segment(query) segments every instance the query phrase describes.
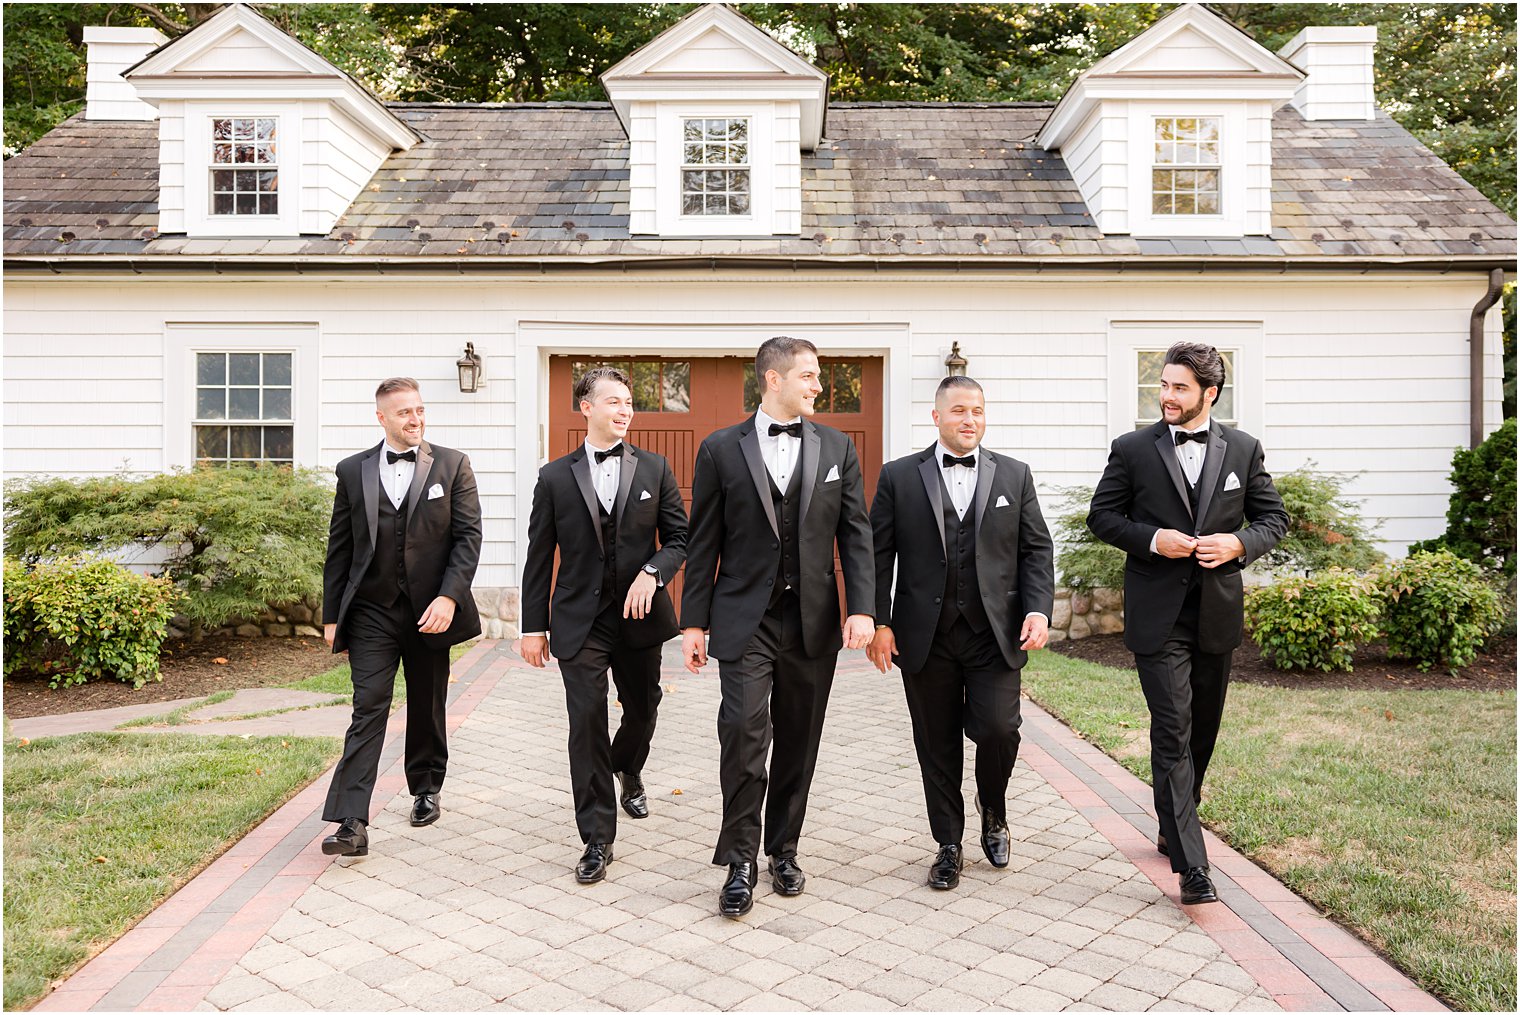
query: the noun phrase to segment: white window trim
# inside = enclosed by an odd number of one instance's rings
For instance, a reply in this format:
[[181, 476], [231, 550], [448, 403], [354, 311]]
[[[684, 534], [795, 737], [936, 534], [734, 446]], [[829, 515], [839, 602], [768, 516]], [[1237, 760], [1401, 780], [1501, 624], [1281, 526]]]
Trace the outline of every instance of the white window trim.
[[[659, 103], [656, 114], [655, 189], [657, 235], [664, 236], [771, 236], [775, 233], [777, 172], [775, 161], [775, 102], [733, 101]], [[681, 215], [681, 174], [684, 164], [683, 121], [692, 118], [741, 118], [749, 120], [749, 155], [751, 210], [749, 216]]]
[[[185, 112], [185, 210], [187, 233], [190, 237], [263, 236], [298, 236], [302, 149], [300, 104], [290, 103], [232, 101], [215, 103], [188, 103]], [[216, 215], [212, 213], [212, 121], [221, 118], [276, 118], [279, 215]]]
[[183, 323], [166, 323], [164, 344], [165, 370], [164, 456], [167, 466], [187, 468], [194, 466], [193, 424], [196, 407], [196, 354], [203, 352], [287, 352], [292, 354], [292, 397], [294, 465], [317, 466], [320, 405], [320, 332], [316, 323], [269, 323], [265, 324], [205, 322]]
[[[1263, 389], [1264, 383], [1263, 323], [1258, 320], [1172, 319], [1110, 320], [1108, 332], [1109, 430], [1115, 436], [1135, 429], [1136, 392], [1139, 384], [1137, 354], [1142, 351], [1168, 348], [1178, 341], [1202, 342], [1233, 354], [1237, 374], [1230, 378], [1235, 387], [1235, 409], [1238, 428], [1260, 438], [1264, 427]], [[1154, 418], [1160, 418], [1159, 407]]]
[[[698, 119], [694, 117], [682, 118], [682, 153], [679, 172], [681, 180], [679, 187], [681, 199], [680, 215], [683, 220], [695, 220], [730, 219], [739, 217], [750, 218], [753, 212], [754, 150], [750, 137], [751, 117], [724, 117], [725, 120], [743, 120], [746, 126], [745, 143], [748, 156], [743, 163], [707, 163], [697, 164], [687, 163], [685, 159], [685, 126], [688, 121]], [[732, 214], [716, 215], [694, 215], [686, 213], [684, 209], [686, 191], [684, 177], [687, 172], [700, 172], [709, 169], [715, 169], [723, 171], [735, 171], [742, 170], [748, 174], [751, 215], [741, 216]], [[704, 137], [703, 146], [707, 144]]]
[[[1152, 117], [1151, 139], [1148, 150], [1152, 159], [1151, 168], [1153, 177], [1156, 170], [1177, 172], [1181, 171], [1212, 172], [1216, 174], [1217, 185], [1214, 191], [1222, 197], [1226, 174], [1223, 162], [1222, 121], [1215, 141], [1219, 157], [1215, 162], [1161, 162], [1156, 160], [1155, 151], [1155, 125], [1166, 119], [1175, 125], [1183, 117]], [[1210, 213], [1171, 212], [1166, 216], [1173, 219], [1182, 218], [1192, 219], [1205, 216]], [[1153, 211], [1156, 193], [1154, 178], [1150, 186], [1152, 216], [1161, 217]], [[1195, 120], [1219, 120], [1220, 118], [1209, 116], [1191, 117]], [[1167, 192], [1174, 195], [1180, 193], [1174, 189]], [[1171, 143], [1184, 144], [1189, 142], [1177, 141]], [[1192, 142], [1196, 145], [1205, 142]]]
[[[1128, 129], [1133, 151], [1139, 153], [1129, 164], [1130, 234], [1139, 237], [1240, 237], [1245, 235], [1247, 166], [1247, 103], [1237, 101], [1201, 101], [1135, 103], [1130, 104]], [[1157, 118], [1188, 118], [1193, 117], [1216, 117], [1220, 119], [1220, 215], [1157, 215], [1152, 213], [1152, 191], [1151, 172], [1154, 166], [1154, 123]]]

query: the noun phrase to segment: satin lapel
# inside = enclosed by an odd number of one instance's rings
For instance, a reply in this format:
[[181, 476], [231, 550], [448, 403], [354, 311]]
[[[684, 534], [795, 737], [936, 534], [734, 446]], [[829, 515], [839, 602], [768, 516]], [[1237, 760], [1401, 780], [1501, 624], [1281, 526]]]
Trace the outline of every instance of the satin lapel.
[[363, 490], [363, 502], [368, 531], [369, 545], [372, 553], [376, 544], [378, 521], [378, 498], [380, 494], [379, 465], [379, 453], [384, 446], [383, 442], [361, 461], [361, 483]]
[[768, 475], [759, 446], [758, 436], [753, 415], [749, 422], [749, 431], [741, 435], [739, 442], [740, 449], [748, 465], [752, 480], [773, 533], [779, 535], [779, 529], [769, 487]]
[[1192, 516], [1191, 504], [1187, 495], [1186, 482], [1176, 455], [1175, 444], [1169, 428], [1163, 425], [1161, 433], [1156, 439], [1155, 446], [1171, 479], [1185, 510]]
[[584, 499], [592, 525], [592, 532], [596, 537], [595, 541], [600, 556], [601, 550], [601, 535], [600, 504], [591, 479], [589, 459], [583, 446], [572, 453], [570, 468]]
[[615, 502], [615, 512], [619, 526], [628, 502], [630, 490], [634, 480], [638, 465], [637, 455], [635, 449], [624, 441], [625, 452], [619, 470], [619, 487]]
[[804, 421], [802, 446], [799, 461], [799, 467], [802, 471], [801, 477], [802, 483], [799, 518], [805, 522], [816, 483], [818, 479], [817, 473], [821, 465], [821, 442], [815, 425], [810, 421]]
[[934, 527], [939, 536], [943, 551], [946, 547], [946, 539], [944, 529], [943, 499], [941, 491], [942, 485], [940, 470], [933, 453], [935, 449], [931, 446], [927, 453], [927, 457], [920, 461], [919, 470], [933, 513]]
[[1206, 456], [1200, 476], [1200, 500], [1197, 520], [1201, 534], [1203, 523], [1207, 520], [1211, 502], [1219, 484], [1223, 469], [1227, 446], [1218, 423], [1211, 421]]
[[416, 509], [427, 486], [427, 482], [434, 459], [429, 445], [424, 441], [418, 447], [413, 479], [408, 492], [407, 501], [407, 526], [408, 530], [412, 527], [418, 514]]
[[979, 456], [977, 485], [975, 493], [976, 517], [976, 523], [979, 531], [985, 515], [992, 488], [996, 467], [995, 456], [984, 449]]

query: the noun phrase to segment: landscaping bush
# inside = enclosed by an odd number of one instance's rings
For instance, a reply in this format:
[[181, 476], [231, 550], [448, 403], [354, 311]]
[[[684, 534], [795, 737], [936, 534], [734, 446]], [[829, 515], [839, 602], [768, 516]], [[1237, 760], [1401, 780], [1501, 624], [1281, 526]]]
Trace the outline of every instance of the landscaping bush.
[[1376, 526], [1370, 526], [1362, 519], [1356, 506], [1341, 499], [1343, 489], [1351, 476], [1314, 471], [1314, 462], [1304, 466], [1275, 478], [1275, 485], [1289, 514], [1290, 524], [1285, 538], [1262, 558], [1269, 565], [1313, 574], [1334, 567], [1357, 571], [1366, 571], [1381, 561], [1384, 555], [1370, 542]]
[[1284, 577], [1269, 586], [1250, 589], [1246, 596], [1245, 622], [1252, 638], [1272, 665], [1283, 670], [1295, 669], [1351, 672], [1355, 648], [1377, 636], [1381, 603], [1374, 579], [1349, 570], [1333, 568], [1311, 577]]
[[1423, 671], [1438, 665], [1453, 669], [1472, 663], [1491, 632], [1503, 620], [1502, 597], [1478, 565], [1447, 550], [1417, 552], [1403, 560], [1387, 564], [1377, 576], [1385, 601], [1385, 631], [1390, 654], [1413, 661]]
[[111, 677], [138, 687], [159, 677], [159, 654], [178, 593], [167, 579], [139, 576], [109, 561], [66, 558], [28, 568], [17, 559], [5, 562], [3, 628], [5, 645], [4, 676], [25, 672], [48, 675], [52, 687], [77, 685], [96, 678]]
[[1060, 513], [1055, 519], [1055, 539], [1060, 548], [1055, 563], [1063, 584], [1075, 590], [1089, 590], [1097, 588], [1122, 589], [1126, 555], [1123, 550], [1101, 541], [1088, 529], [1086, 521], [1094, 488], [1086, 486], [1072, 486], [1055, 489], [1062, 498]]
[[1412, 545], [1410, 551], [1449, 549], [1459, 556], [1512, 578], [1516, 575], [1516, 488], [1517, 446], [1516, 419], [1510, 418], [1475, 449], [1459, 449], [1454, 453], [1449, 479], [1454, 488], [1449, 501], [1446, 533], [1437, 538]]
[[261, 615], [270, 604], [288, 603], [319, 594], [333, 492], [320, 472], [271, 466], [207, 467], [139, 478], [116, 476], [80, 480], [52, 479], [13, 484], [6, 490], [5, 527], [9, 551], [31, 562], [81, 553], [104, 554], [128, 548], [155, 547], [168, 556], [161, 569], [180, 591], [176, 610], [190, 622], [193, 636], [237, 618]]

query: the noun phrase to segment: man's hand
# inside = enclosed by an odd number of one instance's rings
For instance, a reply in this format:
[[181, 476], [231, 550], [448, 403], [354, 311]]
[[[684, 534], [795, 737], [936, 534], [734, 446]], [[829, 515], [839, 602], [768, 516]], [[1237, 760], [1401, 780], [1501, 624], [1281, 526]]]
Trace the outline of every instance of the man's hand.
[[700, 628], [688, 628], [683, 630], [682, 649], [682, 656], [687, 670], [695, 674], [700, 672], [707, 659], [705, 632]]
[[852, 649], [863, 648], [870, 644], [874, 634], [874, 619], [868, 615], [851, 615], [846, 618], [842, 632], [846, 647]]
[[1178, 530], [1172, 529], [1160, 529], [1156, 536], [1156, 552], [1168, 558], [1183, 558], [1192, 556], [1198, 544], [1198, 540]]
[[1020, 636], [1021, 640], [1020, 647], [1026, 651], [1042, 649], [1048, 644], [1049, 636], [1049, 627], [1047, 618], [1041, 614], [1031, 614], [1025, 617]]
[[521, 658], [531, 666], [538, 668], [542, 668], [546, 666], [548, 658], [548, 638], [543, 635], [526, 635], [519, 639], [513, 648]]
[[[334, 644], [337, 630], [337, 624], [333, 623], [323, 625], [323, 636], [325, 641], [331, 648]], [[348, 652], [345, 648], [344, 653]]]
[[885, 673], [889, 671], [892, 665], [892, 657], [897, 654], [895, 635], [890, 626], [884, 626], [875, 630], [870, 644], [867, 648], [867, 656], [880, 672]]
[[651, 609], [653, 597], [658, 588], [657, 577], [641, 571], [631, 585], [624, 604], [623, 615], [625, 619], [642, 619], [648, 615]]
[[452, 622], [456, 607], [455, 600], [446, 596], [438, 596], [429, 605], [418, 622], [419, 632], [426, 634], [436, 634], [445, 632]]
[[1222, 533], [1203, 536], [1197, 540], [1196, 554], [1201, 566], [1207, 568], [1215, 568], [1227, 562], [1246, 555], [1242, 541], [1234, 533]]

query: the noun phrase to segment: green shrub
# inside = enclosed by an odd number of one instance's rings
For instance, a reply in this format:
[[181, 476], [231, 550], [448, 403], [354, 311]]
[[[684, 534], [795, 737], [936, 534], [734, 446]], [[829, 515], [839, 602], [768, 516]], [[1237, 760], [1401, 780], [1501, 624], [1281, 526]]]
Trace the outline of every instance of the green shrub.
[[8, 551], [32, 562], [81, 553], [104, 553], [131, 547], [156, 547], [168, 556], [161, 570], [179, 588], [178, 612], [190, 621], [193, 636], [237, 618], [261, 615], [270, 603], [283, 604], [319, 594], [333, 492], [323, 476], [315, 471], [261, 465], [248, 468], [207, 467], [139, 478], [116, 476], [80, 480], [52, 479], [11, 484], [6, 491], [5, 523]]
[[1516, 419], [1510, 418], [1475, 449], [1459, 449], [1454, 453], [1449, 479], [1454, 489], [1449, 501], [1446, 532], [1440, 537], [1412, 545], [1409, 551], [1448, 549], [1461, 557], [1511, 577], [1516, 575], [1516, 492], [1517, 444]]
[[1126, 555], [1123, 550], [1101, 541], [1087, 528], [1086, 520], [1094, 488], [1087, 486], [1070, 486], [1054, 490], [1062, 499], [1061, 513], [1055, 518], [1055, 539], [1060, 548], [1055, 563], [1063, 584], [1078, 591], [1099, 588], [1122, 589]]
[[1275, 484], [1290, 518], [1289, 529], [1283, 540], [1263, 557], [1265, 564], [1313, 574], [1334, 567], [1365, 572], [1381, 561], [1384, 555], [1370, 542], [1377, 526], [1368, 526], [1355, 506], [1342, 498], [1343, 488], [1351, 477], [1339, 474], [1314, 471], [1314, 462], [1275, 478]]
[[52, 687], [80, 684], [95, 678], [111, 677], [138, 687], [159, 677], [159, 654], [177, 594], [169, 580], [137, 575], [108, 560], [64, 558], [29, 569], [18, 560], [5, 561], [3, 626], [5, 646], [4, 676], [25, 672], [48, 675]]
[[1388, 564], [1378, 573], [1378, 582], [1385, 599], [1385, 631], [1390, 654], [1411, 660], [1423, 671], [1438, 665], [1453, 669], [1467, 665], [1476, 657], [1492, 630], [1500, 624], [1503, 618], [1501, 596], [1479, 566], [1447, 550], [1416, 552], [1406, 559]]
[[1374, 579], [1346, 569], [1333, 568], [1311, 577], [1283, 577], [1272, 585], [1250, 589], [1246, 596], [1246, 626], [1265, 658], [1278, 669], [1312, 669], [1351, 672], [1355, 648], [1377, 636], [1381, 603]]

